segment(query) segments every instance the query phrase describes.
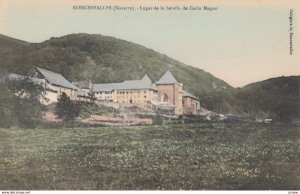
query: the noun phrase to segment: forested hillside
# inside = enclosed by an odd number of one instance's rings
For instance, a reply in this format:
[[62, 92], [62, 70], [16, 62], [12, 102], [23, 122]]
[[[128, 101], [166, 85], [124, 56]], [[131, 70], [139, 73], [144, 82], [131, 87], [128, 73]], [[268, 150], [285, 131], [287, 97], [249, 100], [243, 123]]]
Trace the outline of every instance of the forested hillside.
[[273, 78], [263, 81], [255, 83], [250, 84], [244, 87], [238, 91], [236, 96], [239, 101], [239, 107], [241, 107], [244, 112], [261, 117], [266, 117], [278, 119], [283, 120], [289, 120], [292, 118], [296, 118], [300, 119], [300, 76], [292, 76], [288, 77], [283, 77]]
[[139, 79], [144, 73], [148, 73], [149, 77], [154, 81], [158, 79], [167, 69], [170, 69], [178, 81], [184, 83], [184, 88], [200, 98], [202, 107], [204, 107], [218, 112], [259, 116], [290, 117], [297, 117], [299, 112], [299, 81], [299, 77], [276, 78], [250, 85], [240, 89], [235, 89], [225, 82], [202, 70], [182, 63], [171, 58], [165, 55], [144, 47], [127, 41], [100, 35], [78, 34], [73, 34], [65, 36], [50, 39], [41, 43], [30, 43], [0, 35], [0, 67], [3, 72], [12, 72], [22, 74], [26, 74], [35, 66], [42, 67], [62, 74], [68, 79], [72, 81], [78, 81], [91, 80], [95, 83], [116, 82], [131, 79]]

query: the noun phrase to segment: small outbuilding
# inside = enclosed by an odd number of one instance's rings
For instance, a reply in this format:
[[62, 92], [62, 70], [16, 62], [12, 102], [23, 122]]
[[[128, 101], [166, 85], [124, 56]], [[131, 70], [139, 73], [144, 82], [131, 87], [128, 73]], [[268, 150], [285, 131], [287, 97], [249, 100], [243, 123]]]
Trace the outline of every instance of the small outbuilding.
[[188, 115], [195, 115], [199, 114], [200, 106], [200, 99], [195, 96], [184, 90], [183, 91], [182, 100], [183, 110], [183, 114]]

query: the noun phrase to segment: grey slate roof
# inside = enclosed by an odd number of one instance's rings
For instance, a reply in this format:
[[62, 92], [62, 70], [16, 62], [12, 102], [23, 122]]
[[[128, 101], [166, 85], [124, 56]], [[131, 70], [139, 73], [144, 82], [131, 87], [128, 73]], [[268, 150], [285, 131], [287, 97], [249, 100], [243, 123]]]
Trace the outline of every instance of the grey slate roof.
[[73, 84], [70, 82], [60, 74], [52, 72], [48, 70], [37, 67], [36, 68], [44, 77], [49, 83], [60, 86], [67, 88], [76, 89], [78, 88]]
[[[23, 80], [27, 78], [29, 78], [34, 84], [38, 84], [40, 85], [45, 84], [45, 80], [43, 79], [42, 79], [31, 77], [21, 75], [10, 73], [8, 76], [9, 79], [12, 80]], [[75, 86], [78, 92], [78, 96], [89, 97], [91, 98], [91, 96], [79, 88]], [[55, 91], [51, 89], [48, 88], [50, 87], [47, 87], [47, 84], [45, 89], [50, 90], [56, 92], [57, 91]], [[44, 87], [46, 86], [44, 85], [43, 85]]]
[[77, 88], [78, 94], [77, 95], [79, 96], [92, 98], [89, 94], [79, 88]]
[[177, 83], [175, 84], [179, 83], [168, 69], [164, 74], [156, 83], [159, 84], [173, 84]]
[[146, 73], [141, 80], [146, 83], [152, 84], [152, 82], [148, 75]]
[[190, 97], [198, 100], [200, 99], [195, 96], [191, 94], [185, 90], [183, 90], [183, 92], [182, 96], [185, 97]]
[[53, 91], [55, 91], [51, 89], [46, 85], [45, 84], [45, 80], [37, 78], [26, 76], [16, 74], [12, 73], [11, 73], [9, 74], [8, 75], [8, 79], [12, 80], [13, 81], [23, 80], [26, 79], [30, 79], [34, 84], [39, 85], [43, 85], [43, 87], [47, 87], [45, 89]]
[[151, 89], [156, 90], [155, 84], [152, 84], [152, 82], [148, 76], [146, 75], [140, 80], [128, 80], [118, 83], [109, 83], [97, 84], [93, 84], [93, 91], [97, 92], [98, 91], [104, 91], [121, 90], [128, 90], [147, 89]]
[[122, 83], [104, 83], [102, 84], [93, 84], [93, 91], [111, 91], [115, 89], [119, 89], [120, 88], [120, 84]]

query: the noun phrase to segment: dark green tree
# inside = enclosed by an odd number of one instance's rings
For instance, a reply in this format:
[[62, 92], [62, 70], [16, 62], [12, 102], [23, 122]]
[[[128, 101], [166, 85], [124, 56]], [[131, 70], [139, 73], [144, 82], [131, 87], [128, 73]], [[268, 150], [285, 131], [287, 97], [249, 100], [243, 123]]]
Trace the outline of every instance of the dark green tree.
[[0, 98], [0, 112], [2, 116], [0, 120], [0, 126], [5, 127], [9, 127], [13, 125], [16, 125], [23, 128], [33, 128], [37, 126], [41, 121], [42, 116], [42, 112], [45, 108], [40, 102], [41, 99], [45, 99], [45, 91], [42, 85], [33, 82], [30, 78], [24, 77], [17, 79], [8, 79], [6, 75], [2, 77], [0, 83], [0, 91], [1, 89]]
[[65, 93], [61, 93], [63, 94], [58, 98], [58, 101], [56, 107], [56, 115], [63, 120], [64, 124], [74, 124], [75, 117], [79, 115], [80, 111], [80, 105], [74, 101], [72, 101]]
[[0, 81], [0, 116], [0, 127], [9, 127], [12, 125], [13, 121], [13, 110], [12, 112], [13, 104], [13, 100], [14, 96], [12, 92], [8, 89], [7, 85], [5, 85], [3, 81], [4, 80]]

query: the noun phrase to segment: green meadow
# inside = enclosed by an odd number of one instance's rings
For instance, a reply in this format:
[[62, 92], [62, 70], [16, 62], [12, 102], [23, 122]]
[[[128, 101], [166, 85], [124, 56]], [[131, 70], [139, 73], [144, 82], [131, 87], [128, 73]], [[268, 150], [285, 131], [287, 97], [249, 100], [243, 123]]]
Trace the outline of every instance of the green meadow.
[[97, 190], [172, 190], [176, 189], [193, 190], [244, 190], [265, 190], [300, 189], [300, 126], [289, 124], [221, 123], [201, 123], [199, 124], [170, 124], [147, 126], [113, 127], [78, 128], [42, 128], [34, 129], [4, 128], [0, 129], [0, 190], [7, 190], [27, 189], [32, 190], [76, 190], [80, 189]]

